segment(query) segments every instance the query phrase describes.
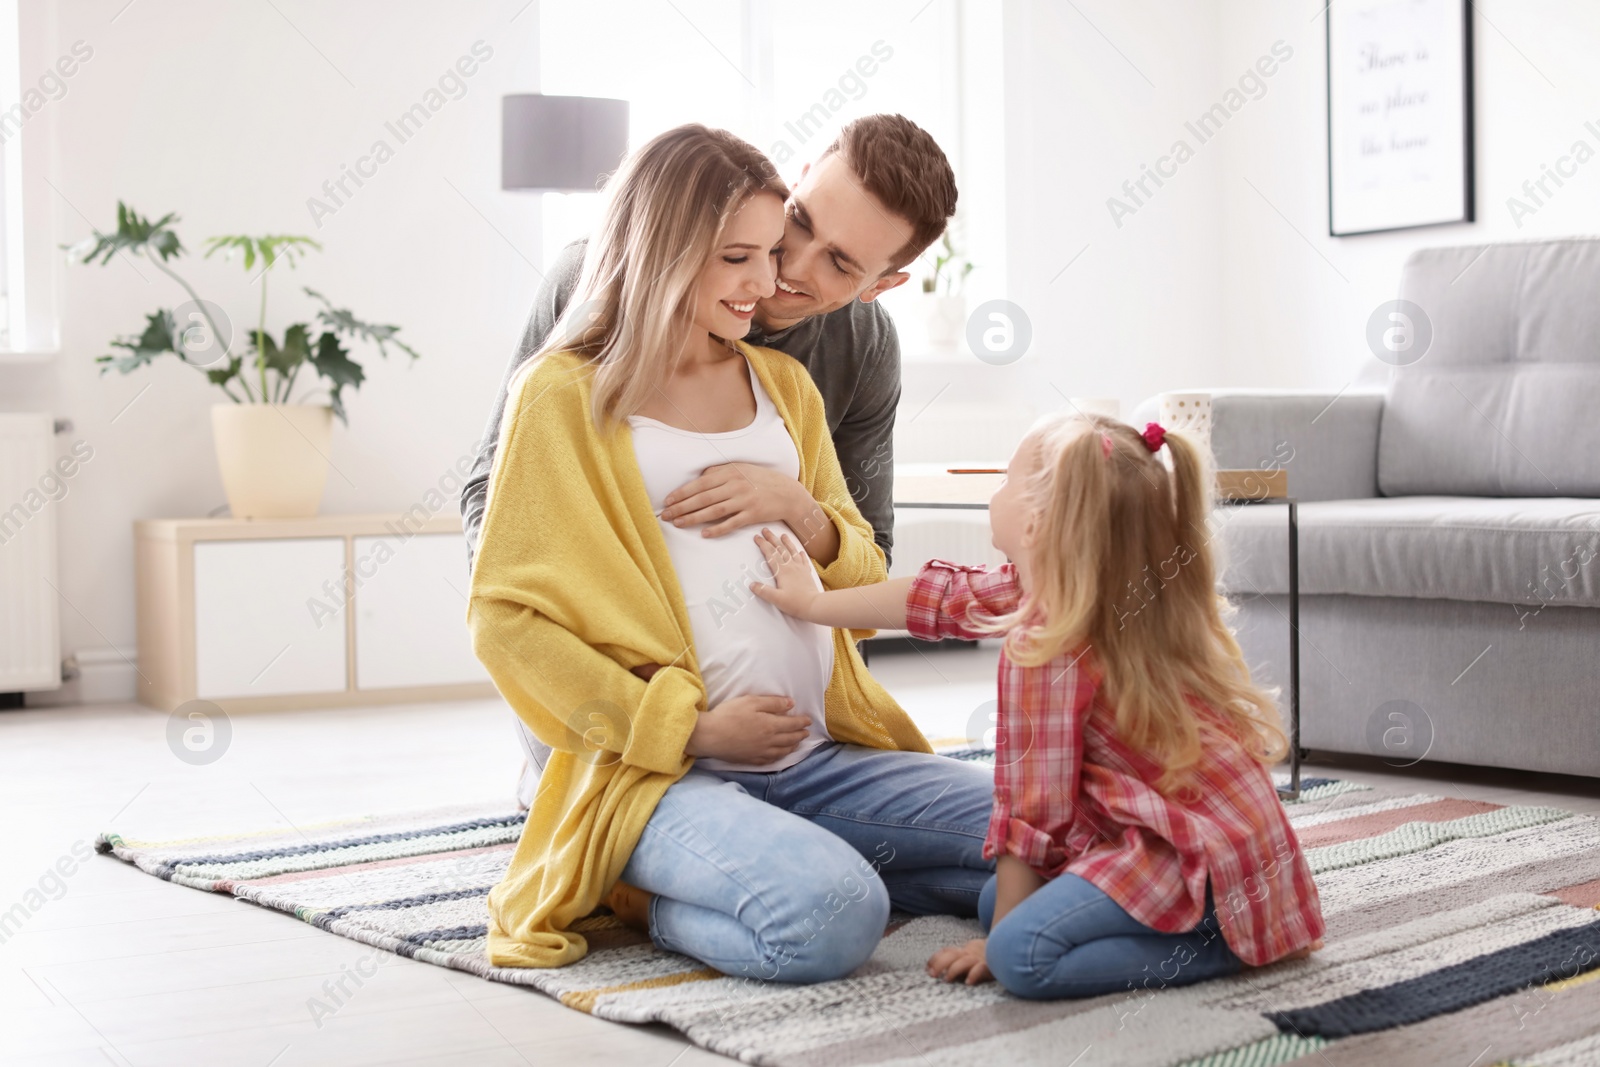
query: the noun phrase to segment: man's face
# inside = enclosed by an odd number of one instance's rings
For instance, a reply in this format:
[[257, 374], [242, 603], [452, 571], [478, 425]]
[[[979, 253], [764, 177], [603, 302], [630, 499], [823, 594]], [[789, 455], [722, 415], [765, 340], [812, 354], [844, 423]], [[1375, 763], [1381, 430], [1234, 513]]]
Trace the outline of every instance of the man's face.
[[869, 301], [909, 279], [905, 271], [889, 271], [890, 259], [912, 238], [909, 222], [889, 212], [861, 183], [844, 159], [836, 152], [805, 169], [786, 206], [786, 222], [775, 293], [759, 302], [757, 318], [766, 329], [776, 332], [805, 318], [833, 311], [858, 298]]

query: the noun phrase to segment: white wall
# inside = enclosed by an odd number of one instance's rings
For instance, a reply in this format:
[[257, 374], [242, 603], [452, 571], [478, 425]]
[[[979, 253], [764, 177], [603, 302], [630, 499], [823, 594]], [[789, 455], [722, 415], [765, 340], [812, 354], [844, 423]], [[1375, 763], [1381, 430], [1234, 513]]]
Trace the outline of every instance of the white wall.
[[[1367, 319], [1378, 304], [1394, 297], [1401, 264], [1416, 248], [1600, 233], [1600, 161], [1592, 161], [1519, 228], [1506, 201], [1581, 138], [1600, 151], [1600, 139], [1583, 128], [1586, 122], [1600, 123], [1600, 6], [1589, 0], [1474, 0], [1472, 13], [1475, 60], [1477, 222], [1338, 239], [1327, 236], [1325, 53], [1319, 3], [1284, 3], [1279, 0], [1227, 0], [1221, 5], [1224, 70], [1242, 67], [1262, 41], [1293, 35], [1307, 44], [1264, 100], [1256, 135], [1229, 142], [1224, 159], [1221, 212], [1228, 225], [1220, 269], [1223, 280], [1225, 379], [1229, 384], [1339, 388], [1376, 362], [1363, 340]], [[1244, 181], [1252, 181], [1308, 240], [1302, 240]]]
[[[177, 267], [207, 297], [223, 305], [241, 329], [254, 322], [258, 293], [238, 265], [198, 257], [206, 236], [237, 232], [310, 233], [326, 247], [294, 271], [275, 271], [269, 299], [270, 330], [313, 313], [299, 286], [312, 285], [369, 320], [396, 323], [424, 357], [413, 365], [365, 358], [368, 380], [348, 401], [350, 428], [335, 426], [331, 472], [323, 504], [325, 512], [399, 511], [417, 502], [478, 439], [539, 280], [537, 200], [498, 189], [500, 95], [537, 88], [537, 7], [516, 16], [524, 0], [354, 0], [235, 5], [186, 0], [49, 3], [27, 0], [21, 70], [26, 84], [80, 39], [94, 51], [50, 107], [57, 128], [54, 157], [31, 151], [26, 165], [49, 177], [60, 242], [113, 227], [118, 197], [151, 216], [177, 210], [188, 255]], [[145, 262], [74, 267], [60, 270], [61, 348], [53, 362], [0, 366], [0, 408], [50, 411], [75, 423], [74, 434], [95, 449], [59, 504], [63, 649], [134, 645], [131, 523], [138, 518], [207, 514], [226, 502], [212, 453], [209, 406], [223, 398], [198, 373], [175, 362], [102, 378], [92, 362], [113, 336], [142, 329], [144, 314], [184, 296]], [[494, 54], [412, 139], [401, 145], [383, 126], [416, 101], [480, 39]], [[395, 155], [318, 229], [306, 201], [382, 137]]]
[[1204, 148], [1119, 229], [1107, 209], [1106, 200], [1168, 150], [1190, 112], [1222, 90], [1215, 73], [1218, 26], [1215, 2], [1128, 3], [1124, 0], [1081, 0], [1073, 6], [1047, 0], [1006, 0], [1005, 17], [1004, 85], [1007, 185], [1007, 298], [1022, 308], [1033, 325], [1032, 348], [1022, 361], [998, 368], [975, 361], [907, 369], [907, 399], [917, 405], [950, 384], [942, 399], [1021, 400], [1041, 409], [1062, 405], [1062, 395], [1120, 396], [1126, 405], [1157, 390], [1208, 377], [1220, 361], [1222, 317], [1214, 260], [1222, 229], [1216, 206], [1222, 153]]
[[[1034, 323], [1036, 355], [1006, 369], [970, 364], [909, 370], [908, 391], [925, 398], [949, 381], [982, 400], [1038, 396], [1042, 407], [1061, 400], [1053, 385], [1072, 395], [1116, 395], [1127, 405], [1156, 392], [1191, 385], [1338, 389], [1380, 368], [1363, 340], [1367, 319], [1378, 304], [1394, 297], [1402, 261], [1417, 247], [1600, 233], [1600, 160], [1592, 161], [1519, 228], [1506, 201], [1582, 138], [1600, 151], [1600, 138], [1583, 127], [1600, 119], [1600, 6], [1589, 0], [1482, 0], [1474, 3], [1477, 222], [1356, 237], [1328, 237], [1324, 0], [1103, 0], [1007, 2], [1005, 79], [1008, 191], [1009, 286]], [[1212, 140], [1202, 144], [1183, 127], [1215, 102], [1278, 41], [1293, 53]], [[1182, 137], [1196, 154], [1119, 228], [1105, 202]], [[1055, 281], [1050, 280], [1084, 246], [1082, 257]]]

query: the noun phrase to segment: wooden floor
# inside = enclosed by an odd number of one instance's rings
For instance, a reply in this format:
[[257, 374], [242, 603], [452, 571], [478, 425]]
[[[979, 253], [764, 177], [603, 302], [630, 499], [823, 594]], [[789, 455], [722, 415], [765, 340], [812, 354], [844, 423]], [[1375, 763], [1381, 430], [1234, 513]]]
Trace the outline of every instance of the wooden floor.
[[[404, 959], [384, 967], [330, 1017], [313, 1018], [311, 1004], [324, 986], [372, 950], [247, 903], [162, 883], [106, 856], [78, 864], [72, 855], [108, 827], [154, 838], [312, 825], [335, 817], [509, 797], [520, 761], [508, 711], [495, 701], [236, 716], [227, 753], [211, 766], [188, 766], [168, 750], [165, 716], [141, 707], [116, 705], [0, 712], [0, 913], [20, 921], [0, 946], [0, 1065], [194, 1064], [288, 1067], [293, 1064], [652, 1064], [665, 1067], [729, 1061], [694, 1048], [668, 1029], [603, 1023], [534, 993]], [[993, 695], [994, 651], [989, 647], [877, 654], [871, 667], [932, 737], [966, 736], [969, 724], [983, 724]], [[1600, 813], [1600, 781], [1431, 765], [1399, 772], [1371, 760], [1314, 760], [1311, 773], [1412, 783], [1432, 791], [1503, 803], [1543, 803]]]

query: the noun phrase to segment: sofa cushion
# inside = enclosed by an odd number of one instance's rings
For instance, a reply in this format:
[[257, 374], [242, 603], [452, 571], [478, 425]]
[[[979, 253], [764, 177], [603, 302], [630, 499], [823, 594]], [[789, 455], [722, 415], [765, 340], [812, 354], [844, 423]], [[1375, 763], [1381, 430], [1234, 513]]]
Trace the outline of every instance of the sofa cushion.
[[1386, 495], [1600, 496], [1600, 466], [1591, 458], [1600, 451], [1600, 330], [1600, 239], [1576, 239], [1421, 250], [1406, 261], [1399, 296], [1421, 308], [1431, 326], [1432, 342], [1418, 363], [1394, 369], [1380, 429], [1377, 463], [1379, 490]]
[[1456, 367], [1434, 370], [1413, 367], [1397, 372], [1383, 411], [1378, 453], [1379, 486], [1386, 496], [1442, 493], [1507, 497], [1600, 496], [1600, 367], [1570, 363]]
[[[1445, 599], [1515, 604], [1525, 611], [1548, 605], [1600, 607], [1600, 501], [1570, 498], [1492, 499], [1472, 497], [1404, 497], [1308, 503], [1299, 507], [1301, 593]], [[1214, 520], [1224, 556], [1223, 587], [1229, 594], [1287, 593], [1286, 509], [1276, 504], [1218, 508]]]

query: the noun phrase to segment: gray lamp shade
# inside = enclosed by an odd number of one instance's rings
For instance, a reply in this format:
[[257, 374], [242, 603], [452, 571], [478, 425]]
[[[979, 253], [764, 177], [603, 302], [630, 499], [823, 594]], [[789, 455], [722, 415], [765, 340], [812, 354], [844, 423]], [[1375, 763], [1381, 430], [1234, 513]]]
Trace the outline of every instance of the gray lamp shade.
[[595, 191], [601, 176], [614, 171], [627, 151], [629, 105], [625, 100], [536, 94], [505, 95], [502, 104], [502, 188], [559, 191]]

